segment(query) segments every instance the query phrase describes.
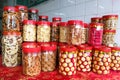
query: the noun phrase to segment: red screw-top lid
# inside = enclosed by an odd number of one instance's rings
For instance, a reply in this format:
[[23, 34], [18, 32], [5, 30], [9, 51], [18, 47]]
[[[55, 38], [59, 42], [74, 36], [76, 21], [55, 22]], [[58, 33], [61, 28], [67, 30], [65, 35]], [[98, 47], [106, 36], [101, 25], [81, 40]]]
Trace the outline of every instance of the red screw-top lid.
[[31, 24], [36, 25], [36, 21], [34, 20], [24, 20], [23, 23], [26, 24]]
[[85, 28], [88, 28], [88, 24], [86, 23], [85, 22], [83, 27]]
[[67, 22], [61, 22], [58, 24], [62, 27], [67, 27], [68, 26]]
[[59, 42], [58, 45], [59, 46], [67, 46], [68, 44], [63, 42]]
[[41, 48], [42, 51], [54, 51], [58, 48], [57, 47], [56, 45], [45, 45], [47, 46], [42, 45]]
[[91, 20], [101, 19], [101, 17], [92, 17]]
[[46, 21], [39, 21], [38, 20], [37, 25], [46, 25], [50, 26], [50, 22]]
[[107, 47], [103, 45], [101, 46], [93, 46], [93, 49], [97, 50], [101, 50], [99, 49], [102, 48]]
[[36, 42], [25, 42], [23, 43], [22, 44], [22, 48], [34, 48], [38, 45], [37, 44]]
[[58, 45], [58, 42], [53, 41], [49, 43], [51, 44], [49, 45]]
[[18, 8], [16, 9], [23, 10], [28, 10], [27, 6], [19, 5], [18, 5], [14, 7]]
[[103, 18], [107, 18], [114, 17], [118, 18], [118, 15], [114, 14], [110, 15], [104, 15]]
[[109, 32], [110, 33], [116, 33], [116, 30], [103, 30], [103, 33]]
[[113, 47], [112, 50], [116, 50], [120, 51], [120, 47]]
[[40, 46], [36, 45], [36, 47], [30, 48], [23, 47], [22, 50], [25, 54], [32, 53], [30, 54], [34, 53], [32, 54], [36, 53], [39, 53], [41, 50]]
[[68, 25], [79, 25], [83, 26], [83, 21], [79, 20], [69, 20], [68, 23]]
[[92, 50], [92, 46], [85, 45], [81, 45], [77, 47], [79, 48], [77, 49], [84, 50]]
[[60, 17], [54, 17], [53, 16], [52, 21], [61, 21], [63, 19]]
[[40, 15], [39, 18], [42, 19], [48, 19], [48, 16], [44, 15]]
[[28, 12], [34, 13], [38, 13], [38, 10], [34, 8], [32, 8], [28, 10], [30, 11]]
[[59, 25], [59, 23], [57, 22], [52, 22], [50, 23], [51, 27], [54, 26], [58, 27]]
[[17, 31], [3, 31], [3, 35], [19, 35], [17, 36], [21, 35], [21, 32]]
[[89, 24], [91, 28], [92, 27], [96, 27], [99, 26], [103, 27], [103, 23], [97, 23], [93, 22]]
[[69, 46], [60, 47], [60, 51], [64, 51], [65, 53], [65, 51], [69, 52], [76, 51], [78, 49], [74, 46], [71, 46], [67, 45]]
[[100, 51], [107, 52], [111, 52], [111, 48], [107, 47], [102, 47], [101, 46]]
[[6, 6], [2, 9], [5, 11], [10, 11], [17, 12], [20, 11], [16, 8], [12, 6]]

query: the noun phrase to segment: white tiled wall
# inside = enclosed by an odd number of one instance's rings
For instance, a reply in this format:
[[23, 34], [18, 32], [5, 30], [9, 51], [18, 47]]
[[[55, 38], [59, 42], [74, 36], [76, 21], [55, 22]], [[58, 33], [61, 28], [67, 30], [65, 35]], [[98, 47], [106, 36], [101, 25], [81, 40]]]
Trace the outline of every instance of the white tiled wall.
[[49, 0], [41, 4], [34, 7], [35, 8], [39, 9], [39, 14], [42, 15], [48, 15], [49, 17], [49, 21], [53, 20], [52, 19], [52, 17], [57, 16], [58, 16], [62, 17], [62, 21], [66, 21], [70, 19], [77, 19], [82, 20], [89, 23], [90, 22], [90, 18], [96, 16], [101, 16], [107, 14], [117, 14], [119, 15], [119, 19], [117, 28], [117, 32], [115, 37], [115, 41], [118, 45], [119, 47], [120, 45], [120, 0]]

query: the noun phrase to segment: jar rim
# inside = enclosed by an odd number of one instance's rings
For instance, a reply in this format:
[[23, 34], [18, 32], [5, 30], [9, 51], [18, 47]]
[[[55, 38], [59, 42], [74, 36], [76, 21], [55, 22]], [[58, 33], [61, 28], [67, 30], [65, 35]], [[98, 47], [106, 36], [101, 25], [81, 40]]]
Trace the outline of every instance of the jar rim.
[[22, 9], [27, 10], [28, 10], [27, 6], [20, 5], [16, 5], [15, 7], [20, 10]]
[[18, 12], [19, 11], [16, 7], [10, 6], [6, 6], [2, 9], [5, 11], [9, 11]]
[[3, 35], [19, 35], [17, 36], [21, 35], [21, 32], [17, 31], [3, 31]]

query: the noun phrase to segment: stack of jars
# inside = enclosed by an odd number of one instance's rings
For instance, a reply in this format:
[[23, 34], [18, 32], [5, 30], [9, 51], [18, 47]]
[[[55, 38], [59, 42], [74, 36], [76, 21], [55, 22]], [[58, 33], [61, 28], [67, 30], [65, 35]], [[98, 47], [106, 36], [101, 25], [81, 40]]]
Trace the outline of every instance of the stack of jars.
[[115, 33], [116, 35], [116, 30], [118, 18], [118, 15], [106, 15], [104, 16], [103, 16], [104, 30], [103, 36], [103, 40], [102, 43], [107, 46], [113, 47], [115, 42], [114, 39]]
[[[21, 11], [21, 9], [23, 9], [23, 13], [26, 13], [26, 15], [27, 15], [26, 11], [28, 9], [24, 6], [15, 6], [17, 7], [9, 6], [5, 6], [3, 10], [5, 11], [3, 11], [2, 22], [3, 32], [3, 36], [1, 42], [2, 40], [2, 64], [7, 67], [14, 67], [20, 64], [21, 64], [21, 47], [22, 39], [20, 29], [20, 24], [22, 20], [19, 20], [23, 17], [19, 15], [22, 14]], [[26, 17], [28, 16], [24, 16], [24, 17], [28, 18]]]

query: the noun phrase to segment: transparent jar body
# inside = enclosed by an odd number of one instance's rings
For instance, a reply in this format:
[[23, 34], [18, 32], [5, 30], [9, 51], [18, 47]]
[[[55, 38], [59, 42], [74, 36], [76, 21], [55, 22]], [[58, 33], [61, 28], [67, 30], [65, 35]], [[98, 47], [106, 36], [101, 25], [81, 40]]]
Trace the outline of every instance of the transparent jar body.
[[87, 40], [88, 36], [88, 28], [81, 28], [81, 39], [82, 37], [81, 42], [82, 44], [87, 43], [88, 38]]
[[2, 22], [2, 26], [4, 31], [20, 31], [20, 26], [19, 17], [19, 13], [17, 12], [12, 11], [8, 10], [9, 11], [3, 11]]
[[2, 64], [7, 67], [14, 67], [20, 64], [21, 64], [21, 49], [22, 37], [21, 36], [11, 35], [3, 35], [1, 42], [2, 44]]
[[48, 25], [38, 25], [37, 28], [37, 42], [50, 42], [50, 26]]
[[94, 56], [92, 67], [92, 71], [98, 74], [109, 74], [110, 72], [111, 56], [111, 52], [107, 52], [99, 51], [100, 52], [96, 52], [95, 51]]
[[22, 55], [22, 60], [23, 70], [23, 74], [30, 76], [32, 76], [39, 75], [41, 71], [41, 53], [39, 52], [40, 53], [36, 52], [32, 53], [34, 52], [29, 53], [31, 52], [27, 53], [26, 54], [23, 50]]
[[36, 26], [32, 24], [25, 24], [23, 27], [23, 41], [36, 41]]
[[46, 72], [53, 71], [56, 69], [56, 50], [52, 51], [51, 49], [51, 51], [47, 50], [49, 51], [45, 50], [47, 51], [42, 51], [41, 59], [42, 61], [42, 71]]
[[75, 75], [76, 74], [77, 64], [77, 52], [76, 51], [72, 51], [68, 52], [69, 51], [64, 51], [60, 50], [59, 59], [59, 73], [61, 73], [63, 75]]

